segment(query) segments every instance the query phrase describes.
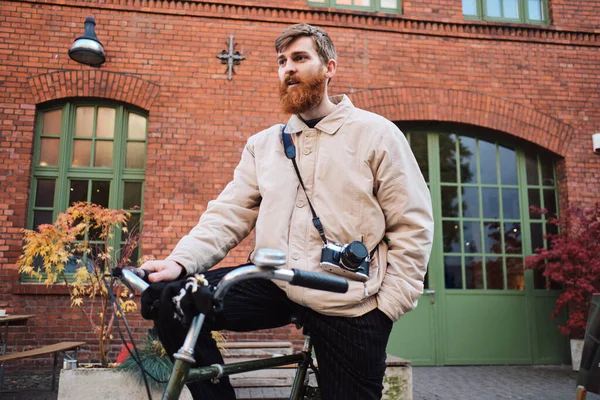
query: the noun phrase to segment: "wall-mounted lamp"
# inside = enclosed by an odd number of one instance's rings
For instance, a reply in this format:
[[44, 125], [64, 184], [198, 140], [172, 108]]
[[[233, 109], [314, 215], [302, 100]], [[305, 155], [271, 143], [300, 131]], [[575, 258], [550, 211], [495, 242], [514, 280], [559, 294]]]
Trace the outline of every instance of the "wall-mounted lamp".
[[600, 133], [596, 133], [592, 135], [593, 147], [593, 149], [596, 154], [600, 154]]
[[88, 65], [98, 67], [105, 62], [105, 53], [102, 45], [95, 35], [95, 20], [91, 17], [87, 17], [84, 26], [84, 35], [76, 39], [73, 44], [68, 53], [71, 59], [79, 63]]

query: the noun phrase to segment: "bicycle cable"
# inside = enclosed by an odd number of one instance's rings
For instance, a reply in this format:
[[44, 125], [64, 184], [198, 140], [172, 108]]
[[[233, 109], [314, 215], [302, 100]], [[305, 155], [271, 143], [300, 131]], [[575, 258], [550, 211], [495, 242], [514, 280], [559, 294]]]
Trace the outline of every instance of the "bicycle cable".
[[[151, 392], [147, 378], [147, 375], [156, 382], [159, 383], [167, 383], [168, 381], [161, 380], [155, 377], [145, 369], [141, 361], [141, 358], [131, 330], [124, 313], [112, 290], [115, 278], [111, 276], [110, 284], [107, 284], [105, 279], [102, 280], [116, 309], [113, 307], [113, 313], [115, 317], [114, 322], [115, 320], [116, 329], [122, 341], [130, 356], [138, 366], [140, 368], [149, 400], [152, 400]], [[118, 311], [123, 321], [135, 354], [131, 350], [128, 345], [123, 334], [119, 321], [119, 316], [115, 314]]]

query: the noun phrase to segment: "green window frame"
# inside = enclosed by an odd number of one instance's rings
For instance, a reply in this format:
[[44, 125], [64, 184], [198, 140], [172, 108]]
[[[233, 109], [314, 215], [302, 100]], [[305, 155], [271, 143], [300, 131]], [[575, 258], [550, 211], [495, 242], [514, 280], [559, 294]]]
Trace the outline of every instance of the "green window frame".
[[[432, 194], [437, 229], [441, 230], [441, 243], [433, 244], [441, 256], [444, 286], [446, 290], [521, 291], [532, 282], [525, 278], [525, 258], [533, 253], [536, 247], [549, 245], [543, 236], [555, 227], [546, 223], [546, 215], [533, 215], [528, 208], [533, 205], [548, 209], [550, 217], [558, 212], [557, 184], [555, 166], [555, 158], [548, 153], [506, 140], [494, 140], [488, 134], [458, 129], [451, 132], [430, 132], [409, 128], [405, 132], [410, 145]], [[533, 288], [545, 290], [545, 281], [540, 272], [534, 271]], [[424, 287], [430, 287], [427, 279]]]
[[[133, 107], [114, 102], [82, 100], [37, 109], [36, 118], [33, 163], [30, 196], [27, 218], [27, 229], [36, 229], [38, 225], [52, 222], [75, 201], [88, 201], [113, 209], [124, 209], [132, 214], [128, 225], [128, 233], [116, 232], [112, 245], [116, 249], [121, 248], [134, 228], [141, 228], [143, 211], [143, 197], [145, 182], [145, 166], [147, 150], [147, 133], [148, 121], [146, 113]], [[37, 282], [37, 280], [22, 274], [21, 282]], [[139, 248], [132, 255], [132, 262], [138, 262]], [[75, 271], [69, 271], [68, 277]]]
[[464, 18], [474, 20], [482, 20], [496, 22], [502, 22], [549, 25], [548, 0], [462, 0], [462, 6]]
[[307, 3], [309, 6], [320, 7], [335, 8], [352, 10], [363, 11], [381, 12], [388, 13], [401, 14], [402, 0], [308, 0]]

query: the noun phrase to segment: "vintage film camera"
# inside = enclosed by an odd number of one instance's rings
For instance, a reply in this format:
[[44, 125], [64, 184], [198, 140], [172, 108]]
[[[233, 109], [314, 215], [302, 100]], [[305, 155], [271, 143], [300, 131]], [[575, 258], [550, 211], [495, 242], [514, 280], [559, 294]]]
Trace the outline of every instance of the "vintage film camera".
[[362, 282], [366, 282], [369, 277], [370, 256], [368, 250], [364, 244], [358, 241], [346, 245], [342, 245], [335, 243], [329, 243], [322, 247], [320, 266], [326, 270], [335, 274], [354, 280]]

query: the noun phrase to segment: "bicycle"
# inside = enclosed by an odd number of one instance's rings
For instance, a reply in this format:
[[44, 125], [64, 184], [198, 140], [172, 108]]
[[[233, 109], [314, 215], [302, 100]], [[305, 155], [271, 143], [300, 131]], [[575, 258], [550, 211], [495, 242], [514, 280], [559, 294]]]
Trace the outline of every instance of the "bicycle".
[[[312, 344], [310, 335], [306, 335], [305, 342], [302, 350], [294, 354], [227, 364], [218, 364], [197, 368], [190, 368], [194, 363], [194, 348], [206, 315], [201, 313], [193, 319], [182, 347], [174, 355], [175, 360], [167, 386], [162, 396], [163, 400], [177, 400], [186, 382], [214, 379], [241, 373], [297, 364], [296, 371], [289, 400], [317, 400], [321, 397], [318, 390], [319, 382], [319, 374], [312, 357]], [[215, 312], [218, 312], [229, 289], [238, 282], [249, 279], [271, 279], [285, 281], [292, 285], [302, 286], [320, 290], [342, 293], [348, 291], [348, 283], [346, 279], [329, 275], [298, 270], [277, 268], [286, 263], [285, 254], [276, 250], [259, 249], [254, 258], [254, 265], [241, 267], [225, 275], [216, 288], [214, 295]], [[147, 273], [139, 268], [116, 270], [113, 276], [121, 280], [133, 293], [135, 289], [142, 293], [149, 285], [143, 278]], [[309, 368], [313, 371], [317, 382], [316, 388], [309, 385]]]

